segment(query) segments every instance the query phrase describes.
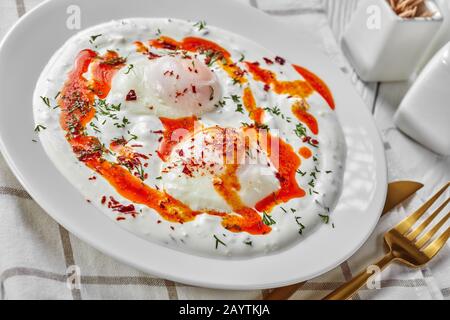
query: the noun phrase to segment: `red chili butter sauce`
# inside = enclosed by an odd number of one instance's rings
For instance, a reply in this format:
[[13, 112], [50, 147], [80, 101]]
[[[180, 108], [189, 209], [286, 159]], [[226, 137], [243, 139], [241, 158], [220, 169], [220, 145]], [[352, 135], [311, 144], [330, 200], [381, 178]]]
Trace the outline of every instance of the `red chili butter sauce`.
[[266, 85], [270, 86], [273, 91], [278, 94], [285, 94], [289, 95], [293, 97], [306, 98], [314, 92], [313, 88], [309, 85], [307, 81], [300, 80], [288, 81], [279, 81], [275, 73], [269, 70], [262, 68], [258, 62], [244, 62], [248, 70], [252, 75], [255, 80], [262, 82]]
[[[107, 96], [110, 83], [103, 83], [102, 79], [111, 81], [113, 73], [119, 69], [120, 64], [101, 64], [103, 57], [98, 56], [94, 51], [84, 50], [79, 53], [74, 66], [62, 90], [59, 103], [62, 109], [60, 120], [62, 128], [67, 132], [66, 137], [80, 161], [103, 176], [121, 195], [133, 202], [146, 205], [155, 210], [167, 220], [175, 222], [183, 222], [193, 220], [196, 214], [184, 204], [165, 193], [149, 187], [123, 167], [118, 164], [110, 162], [102, 158], [103, 148], [100, 142], [96, 137], [84, 135], [85, 126], [95, 115], [93, 104], [97, 88], [101, 88], [101, 96]], [[97, 66], [101, 67], [105, 74], [94, 80], [95, 86], [91, 86], [89, 81], [82, 76], [93, 62]], [[93, 73], [94, 76], [100, 73]]]
[[174, 147], [184, 138], [190, 133], [194, 132], [194, 125], [197, 118], [193, 116], [189, 117], [174, 119], [172, 119], [161, 117], [160, 120], [164, 127], [163, 136], [158, 152], [159, 157], [166, 162]]
[[[78, 55], [75, 65], [62, 90], [60, 99], [61, 111], [60, 125], [67, 133], [66, 137], [79, 159], [102, 176], [123, 196], [132, 202], [145, 205], [155, 210], [166, 220], [181, 223], [193, 220], [200, 212], [193, 211], [188, 206], [164, 192], [150, 187], [144, 183], [119, 164], [107, 161], [102, 156], [104, 151], [100, 142], [95, 136], [85, 136], [85, 128], [95, 115], [93, 104], [96, 96], [103, 98], [107, 96], [111, 87], [111, 81], [116, 71], [124, 65], [125, 59], [120, 58], [116, 52], [108, 51], [103, 57], [91, 50], [83, 50]], [[238, 164], [226, 164], [225, 173], [215, 179], [214, 186], [238, 215], [212, 211], [205, 213], [222, 217], [222, 226], [233, 232], [246, 232], [257, 235], [269, 233], [272, 229], [264, 224], [258, 211], [270, 212], [276, 205], [305, 195], [304, 190], [300, 188], [296, 180], [296, 173], [302, 162], [291, 146], [278, 137], [271, 137], [268, 133], [269, 139], [278, 139], [279, 152], [272, 153], [268, 143], [265, 151], [276, 166], [280, 189], [256, 204], [255, 209], [246, 207], [238, 195], [240, 186], [237, 174]], [[271, 71], [260, 68], [258, 64], [245, 62], [249, 70], [257, 81], [261, 81], [279, 94], [288, 94], [295, 97], [306, 98], [316, 90], [334, 109], [334, 101], [326, 85], [316, 76], [305, 69], [294, 65], [294, 68], [307, 80], [279, 81]], [[241, 69], [232, 61], [230, 53], [220, 46], [208, 40], [192, 37], [188, 37], [179, 42], [167, 37], [162, 37], [150, 41], [150, 45], [157, 48], [205, 53], [208, 59], [215, 59], [236, 83], [246, 83], [245, 71]], [[177, 142], [194, 131], [195, 116], [178, 119], [160, 118], [164, 128], [161, 144], [158, 153], [162, 160], [167, 160]], [[257, 106], [251, 89], [246, 87], [243, 94], [243, 103], [255, 124], [262, 123], [264, 110]], [[318, 129], [317, 122], [304, 106], [293, 106], [293, 113], [317, 135]], [[150, 53], [144, 44], [136, 42], [137, 50], [153, 59], [159, 56]], [[91, 66], [93, 80], [89, 81], [82, 76]], [[182, 133], [174, 141], [173, 134], [177, 131]], [[246, 130], [255, 130], [251, 126]]]
[[[188, 206], [164, 192], [151, 188], [119, 164], [108, 161], [102, 157], [104, 149], [97, 137], [85, 135], [85, 128], [95, 115], [94, 101], [97, 91], [103, 97], [109, 93], [110, 83], [103, 83], [110, 81], [115, 72], [123, 65], [123, 61], [116, 60], [118, 64], [112, 63], [102, 64], [105, 58], [97, 55], [93, 50], [84, 50], [79, 53], [73, 69], [70, 73], [61, 93], [59, 101], [61, 108], [60, 122], [62, 127], [66, 132], [66, 138], [79, 160], [85, 163], [85, 165], [104, 177], [116, 190], [121, 195], [134, 203], [145, 205], [155, 210], [165, 219], [172, 222], [182, 223], [194, 220], [197, 215], [203, 213], [191, 210]], [[211, 211], [206, 213], [223, 217], [223, 226], [231, 231], [238, 232], [244, 231], [253, 234], [264, 234], [270, 232], [271, 228], [265, 225], [257, 212], [252, 209], [243, 207], [236, 211], [242, 216], [239, 220], [225, 213]], [[174, 128], [184, 128], [190, 130], [194, 119], [171, 120], [167, 119], [161, 119], [166, 128], [165, 133], [167, 141], [162, 143], [161, 154], [167, 156], [173, 147], [168, 138]], [[101, 69], [104, 73], [93, 73], [100, 76], [91, 82], [84, 78], [83, 74], [87, 72], [91, 64]], [[108, 59], [112, 53], [108, 53]]]
[[270, 148], [270, 144], [267, 146], [266, 151], [269, 155], [273, 164], [277, 170], [277, 174], [276, 176], [280, 184], [280, 189], [276, 192], [259, 201], [255, 206], [256, 209], [261, 212], [270, 212], [273, 208], [279, 204], [287, 202], [292, 199], [297, 198], [304, 197], [306, 193], [298, 184], [296, 178], [296, 174], [301, 164], [301, 160], [292, 147], [282, 139], [278, 137], [273, 137], [268, 133], [269, 139], [278, 139], [278, 152], [273, 152]]
[[292, 105], [291, 109], [293, 113], [297, 118], [300, 122], [304, 123], [311, 131], [313, 134], [317, 135], [319, 132], [319, 128], [318, 123], [316, 119], [313, 115], [308, 112], [309, 108], [309, 106], [306, 100], [302, 99], [302, 100], [297, 101]]
[[311, 87], [323, 97], [333, 111], [335, 108], [335, 104], [333, 96], [330, 90], [324, 81], [317, 76], [317, 75], [303, 67], [293, 64], [293, 68], [308, 82]]
[[257, 106], [256, 103], [254, 96], [251, 89], [247, 86], [244, 90], [243, 97], [243, 103], [246, 109], [249, 113], [250, 118], [257, 124], [262, 124], [264, 117], [264, 109], [260, 107]]
[[312, 151], [307, 147], [304, 146], [299, 149], [299, 153], [304, 159], [308, 159], [312, 157]]

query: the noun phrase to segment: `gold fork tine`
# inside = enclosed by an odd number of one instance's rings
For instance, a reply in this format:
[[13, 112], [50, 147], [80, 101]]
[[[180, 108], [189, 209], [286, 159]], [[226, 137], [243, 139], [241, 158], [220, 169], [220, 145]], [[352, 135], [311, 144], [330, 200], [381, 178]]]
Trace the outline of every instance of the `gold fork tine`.
[[422, 248], [436, 233], [446, 222], [450, 217], [450, 211], [446, 216], [439, 221], [433, 228], [420, 238], [418, 240], [415, 244], [417, 247], [418, 248]]
[[430, 259], [434, 257], [446, 243], [450, 236], [450, 226], [440, 237], [436, 239], [431, 243], [423, 250], [424, 254], [430, 258]]
[[450, 185], [450, 182], [449, 182], [431, 198], [426, 202], [410, 216], [406, 218], [402, 221], [396, 226], [393, 228], [401, 234], [404, 234], [411, 229], [411, 228], [423, 215], [434, 203], [445, 191]]
[[407, 238], [408, 239], [412, 241], [413, 240], [422, 233], [425, 229], [438, 215], [447, 205], [450, 201], [449, 197], [445, 202], [428, 217], [422, 224], [412, 231], [406, 236]]
[[[430, 261], [444, 246], [450, 236], [450, 227], [434, 240], [431, 240], [450, 218], [450, 212], [428, 231], [423, 235], [424, 230], [435, 220], [441, 211], [445, 210], [450, 201], [448, 198], [427, 218], [414, 230], [410, 230], [417, 221], [438, 199], [450, 185], [447, 181], [446, 185], [433, 196], [409, 217], [405, 219], [394, 228], [385, 233], [384, 238], [387, 249], [387, 253], [378, 262], [371, 264], [382, 270], [392, 262], [396, 260], [412, 267], [419, 267], [424, 265]], [[363, 287], [374, 273], [367, 270], [362, 271], [352, 279], [332, 292], [323, 299], [327, 300], [349, 299], [357, 290]], [[416, 237], [419, 240], [415, 241]]]

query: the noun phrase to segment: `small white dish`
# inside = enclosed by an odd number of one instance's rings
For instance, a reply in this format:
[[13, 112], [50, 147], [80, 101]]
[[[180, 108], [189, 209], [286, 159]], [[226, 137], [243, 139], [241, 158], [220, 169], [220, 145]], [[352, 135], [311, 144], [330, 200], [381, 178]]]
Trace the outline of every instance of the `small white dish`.
[[[256, 289], [278, 287], [310, 279], [331, 270], [347, 259], [358, 250], [370, 235], [377, 224], [386, 197], [387, 177], [384, 148], [371, 114], [350, 83], [327, 57], [323, 55], [301, 30], [294, 30], [259, 11], [232, 1], [200, 0], [183, 1], [179, 0], [136, 0], [132, 1], [88, 0], [54, 0], [46, 2], [27, 14], [9, 33], [0, 46], [0, 148], [12, 170], [33, 198], [55, 219], [75, 235], [101, 251], [119, 260], [156, 276], [192, 285], [226, 289]], [[335, 97], [338, 117], [345, 133], [348, 150], [342, 195], [332, 216], [334, 227], [325, 224], [297, 245], [279, 253], [261, 257], [235, 260], [217, 259], [193, 255], [166, 247], [143, 239], [121, 228], [89, 203], [56, 168], [47, 156], [41, 145], [31, 140], [36, 138], [31, 104], [33, 90], [40, 73], [54, 52], [71, 36], [80, 30], [70, 30], [65, 26], [74, 5], [81, 13], [83, 28], [115, 19], [135, 17], [169, 17], [194, 20], [206, 20], [210, 24], [238, 33], [274, 50], [291, 61], [295, 61], [316, 73], [328, 83]], [[39, 39], [38, 43], [29, 39]]]
[[442, 48], [425, 67], [408, 92], [401, 103], [395, 115], [394, 121], [398, 128], [406, 134], [427, 148], [439, 154], [446, 155], [450, 155], [450, 92], [449, 88], [450, 82], [450, 42]]
[[342, 48], [363, 81], [399, 81], [408, 80], [419, 65], [425, 51], [438, 31], [443, 20], [439, 10], [435, 3], [429, 0], [426, 3], [430, 11], [436, 14], [430, 18], [403, 19], [394, 12], [386, 0], [365, 0], [360, 4], [342, 38]]

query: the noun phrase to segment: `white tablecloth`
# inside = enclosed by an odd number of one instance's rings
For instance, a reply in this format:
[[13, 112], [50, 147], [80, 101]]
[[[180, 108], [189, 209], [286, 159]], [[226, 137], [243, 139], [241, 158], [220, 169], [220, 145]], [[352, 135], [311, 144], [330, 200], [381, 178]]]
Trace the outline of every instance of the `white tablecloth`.
[[[152, 277], [116, 261], [104, 255], [78, 239], [60, 226], [37, 205], [18, 182], [0, 155], [0, 298], [5, 299], [234, 299], [261, 299], [268, 291], [226, 291], [198, 288]], [[393, 125], [392, 116], [407, 88], [407, 84], [401, 83], [392, 84], [376, 83], [365, 84], [360, 81], [342, 55], [337, 41], [357, 4], [358, 0], [238, 0], [244, 3], [265, 11], [298, 30], [309, 30], [314, 36], [315, 44], [324, 51], [351, 80], [372, 111], [383, 137], [388, 159], [389, 179], [411, 179], [425, 183], [425, 187], [413, 199], [382, 219], [372, 237], [351, 259], [329, 273], [310, 281], [293, 295], [293, 299], [318, 299], [338, 286], [383, 253], [382, 234], [414, 208], [421, 204], [435, 189], [450, 179], [450, 159], [436, 156], [400, 133]], [[380, 289], [362, 290], [354, 299], [450, 299], [450, 251], [448, 246], [423, 270], [414, 270], [395, 264], [382, 274]], [[0, 0], [0, 40], [18, 18], [43, 0]], [[75, 265], [81, 273], [81, 286], [77, 288], [67, 286], [68, 275], [72, 274]]]

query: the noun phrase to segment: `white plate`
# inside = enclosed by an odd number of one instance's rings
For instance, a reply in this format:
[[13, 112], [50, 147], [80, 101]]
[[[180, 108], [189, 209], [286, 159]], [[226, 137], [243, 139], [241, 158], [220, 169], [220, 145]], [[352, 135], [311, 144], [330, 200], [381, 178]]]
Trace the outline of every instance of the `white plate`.
[[[60, 0], [46, 2], [22, 18], [6, 37], [0, 47], [0, 144], [2, 152], [14, 173], [34, 199], [57, 221], [77, 236], [103, 252], [137, 268], [157, 276], [189, 284], [208, 287], [231, 289], [254, 289], [275, 287], [311, 279], [337, 266], [351, 256], [367, 239], [378, 221], [384, 202], [387, 188], [385, 155], [382, 143], [370, 113], [349, 82], [326, 57], [304, 40], [300, 44], [299, 37], [301, 30], [292, 30], [272, 19], [260, 11], [229, 1], [197, 0], [193, 1], [171, 0], [134, 0], [122, 1], [100, 0]], [[134, 17], [170, 17], [195, 20], [205, 20], [209, 23], [248, 37], [294, 62], [313, 70], [328, 83], [336, 99], [338, 117], [344, 129], [348, 146], [348, 151], [343, 193], [332, 218], [336, 228], [325, 225], [297, 245], [285, 251], [271, 255], [244, 260], [223, 260], [196, 256], [169, 249], [142, 239], [124, 230], [88, 203], [81, 195], [59, 172], [48, 158], [40, 144], [31, 141], [35, 138], [31, 103], [33, 90], [39, 75], [53, 53], [71, 36], [79, 30], [69, 30], [66, 25], [68, 7], [75, 4], [80, 8], [83, 28], [114, 19]]]

